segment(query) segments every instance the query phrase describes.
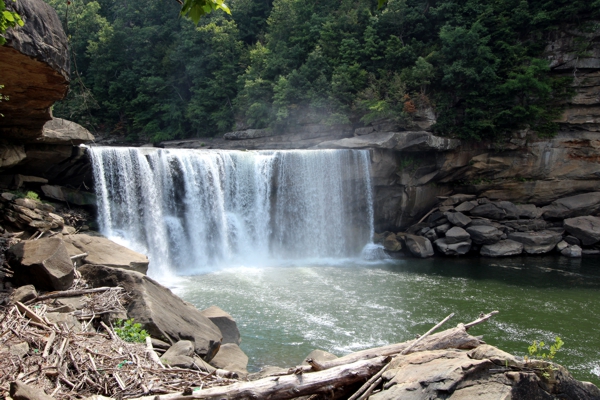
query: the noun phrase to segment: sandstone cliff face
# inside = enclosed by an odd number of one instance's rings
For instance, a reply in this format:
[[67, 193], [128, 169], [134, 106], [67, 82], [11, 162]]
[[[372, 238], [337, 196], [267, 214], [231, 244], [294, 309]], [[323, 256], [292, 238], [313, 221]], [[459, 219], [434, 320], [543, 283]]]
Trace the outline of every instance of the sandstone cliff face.
[[66, 36], [56, 13], [52, 8], [41, 0], [21, 0], [17, 2], [7, 1], [7, 7], [19, 13], [25, 22], [23, 27], [8, 30], [6, 34], [7, 44], [0, 47], [0, 69], [2, 73], [0, 84], [6, 85], [2, 91], [3, 95], [9, 96], [9, 100], [0, 102], [0, 113], [5, 115], [1, 117], [0, 132], [4, 139], [32, 140], [41, 135], [44, 124], [51, 119], [50, 107], [54, 102], [63, 98], [67, 92], [69, 80], [69, 61]]
[[568, 101], [566, 109], [560, 120], [563, 130], [584, 130], [596, 132], [600, 132], [600, 24], [594, 20], [577, 27], [567, 26], [555, 32], [550, 39], [545, 50], [545, 56], [549, 60], [552, 72], [558, 76], [568, 75], [574, 77], [573, 86], [576, 95]]

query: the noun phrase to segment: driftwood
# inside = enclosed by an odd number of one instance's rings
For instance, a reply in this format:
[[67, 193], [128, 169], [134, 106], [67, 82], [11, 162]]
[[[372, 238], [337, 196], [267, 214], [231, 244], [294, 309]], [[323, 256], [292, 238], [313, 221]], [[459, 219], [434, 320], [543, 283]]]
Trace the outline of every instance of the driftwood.
[[343, 365], [323, 371], [306, 374], [297, 374], [285, 376], [264, 378], [256, 381], [235, 383], [231, 385], [195, 391], [188, 395], [184, 395], [179, 393], [159, 396], [152, 396], [142, 397], [141, 400], [181, 400], [194, 399], [225, 398], [229, 400], [240, 399], [264, 399], [277, 400], [290, 399], [301, 396], [313, 394], [321, 394], [328, 395], [339, 387], [346, 386], [359, 382], [373, 375], [389, 362], [389, 357], [380, 357], [369, 360], [364, 360], [349, 364]]

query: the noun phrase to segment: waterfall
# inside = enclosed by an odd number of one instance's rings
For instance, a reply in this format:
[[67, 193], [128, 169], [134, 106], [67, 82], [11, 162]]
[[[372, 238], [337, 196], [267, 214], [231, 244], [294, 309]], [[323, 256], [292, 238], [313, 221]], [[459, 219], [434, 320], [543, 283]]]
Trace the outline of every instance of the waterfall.
[[150, 256], [150, 275], [198, 273], [226, 265], [257, 265], [274, 260], [289, 260], [356, 257], [371, 240], [373, 232], [373, 213], [368, 150], [313, 150], [259, 151], [192, 150], [167, 149], [91, 147], [89, 151], [92, 162], [98, 206], [98, 220], [102, 234]]

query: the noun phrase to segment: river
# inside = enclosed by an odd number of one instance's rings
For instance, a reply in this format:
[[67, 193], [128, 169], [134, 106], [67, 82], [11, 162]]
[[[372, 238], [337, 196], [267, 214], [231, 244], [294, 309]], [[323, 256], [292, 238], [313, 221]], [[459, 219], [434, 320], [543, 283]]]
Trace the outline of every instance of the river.
[[298, 364], [314, 349], [322, 349], [340, 356], [353, 351], [408, 340], [423, 333], [452, 312], [457, 315], [447, 323], [446, 328], [476, 319], [481, 312], [500, 311], [493, 319], [472, 329], [470, 334], [483, 336], [486, 342], [516, 355], [524, 356], [533, 340], [552, 342], [557, 335], [566, 343], [554, 360], [567, 367], [576, 378], [600, 385], [600, 278], [599, 257], [580, 260], [546, 256], [498, 259], [476, 258], [446, 258], [390, 260], [386, 262], [367, 263], [355, 260], [322, 260], [318, 263], [290, 263], [260, 267], [232, 267], [201, 275], [181, 277], [175, 282], [175, 292], [201, 309], [214, 304], [229, 312], [236, 320], [242, 336], [241, 347], [250, 358], [249, 370], [255, 371], [265, 365], [288, 367]]

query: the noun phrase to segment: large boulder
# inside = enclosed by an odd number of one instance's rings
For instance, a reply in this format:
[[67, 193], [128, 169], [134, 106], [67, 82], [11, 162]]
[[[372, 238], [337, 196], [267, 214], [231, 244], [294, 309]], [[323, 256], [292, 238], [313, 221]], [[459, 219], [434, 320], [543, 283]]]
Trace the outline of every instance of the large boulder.
[[501, 257], [517, 255], [521, 254], [523, 251], [523, 244], [512, 240], [502, 240], [494, 244], [484, 245], [480, 248], [480, 253], [482, 256], [493, 257]]
[[462, 228], [455, 226], [447, 231], [445, 237], [445, 239], [446, 243], [451, 244], [459, 243], [461, 242], [465, 242], [470, 239], [470, 237], [469, 233]]
[[210, 319], [220, 330], [223, 337], [222, 344], [233, 343], [239, 345], [241, 342], [241, 336], [236, 323], [232, 316], [217, 306], [213, 305], [207, 309], [201, 311], [201, 314]]
[[210, 362], [214, 367], [229, 371], [236, 372], [241, 376], [246, 376], [248, 373], [247, 369], [248, 359], [247, 355], [241, 350], [237, 344], [231, 343], [223, 344], [215, 357]]
[[474, 243], [479, 244], [484, 244], [484, 245], [497, 243], [501, 239], [503, 232], [490, 225], [481, 225], [477, 226], [469, 226], [466, 230], [470, 235]]
[[595, 214], [600, 211], [600, 192], [592, 192], [564, 198], [554, 201], [548, 206], [542, 208], [544, 218], [549, 219], [562, 219]]
[[222, 335], [218, 327], [192, 305], [183, 301], [169, 290], [152, 279], [138, 272], [97, 265], [84, 265], [78, 269], [81, 274], [93, 287], [106, 286], [112, 287], [117, 286], [123, 287], [133, 299], [127, 310], [127, 315], [141, 325], [152, 336], [171, 343], [175, 343], [181, 340], [193, 341], [195, 353], [202, 357], [206, 361], [210, 361], [218, 351], [221, 344]]
[[110, 267], [126, 269], [136, 271], [144, 274], [147, 272], [149, 261], [146, 256], [118, 244], [106, 238], [99, 236], [92, 236], [84, 234], [77, 234], [73, 235], [64, 235], [64, 241], [70, 256], [86, 253], [89, 254], [84, 258], [84, 263], [89, 264], [104, 265]]
[[509, 239], [523, 244], [525, 252], [531, 254], [539, 254], [546, 253], [554, 249], [554, 248], [562, 239], [562, 234], [554, 231], [546, 230], [545, 231], [535, 232], [513, 232], [508, 234]]
[[471, 210], [470, 213], [473, 216], [487, 218], [495, 220], [502, 220], [506, 218], [507, 214], [506, 210], [493, 203], [487, 203], [479, 205]]
[[60, 118], [52, 118], [51, 120], [45, 123], [41, 137], [37, 139], [37, 142], [60, 144], [78, 145], [84, 143], [89, 142], [94, 140], [94, 136], [84, 127], [74, 122]]
[[600, 241], [600, 217], [588, 216], [584, 216], [580, 217], [570, 218], [564, 220], [564, 227], [566, 231], [580, 240], [583, 245], [587, 246], [595, 244]]
[[53, 237], [30, 241], [23, 241], [11, 247], [8, 252], [8, 261], [14, 271], [14, 280], [17, 285], [22, 285], [33, 284], [37, 289], [49, 291], [54, 290], [66, 290], [72, 285], [74, 278], [74, 268], [64, 243], [60, 238]]
[[446, 212], [444, 214], [450, 223], [461, 228], [466, 226], [471, 223], [471, 220], [472, 219], [460, 212]]
[[405, 242], [407, 247], [412, 254], [417, 257], [424, 258], [430, 257], [434, 255], [433, 247], [430, 241], [426, 238], [421, 236], [406, 234], [405, 237]]
[[[600, 391], [594, 384], [576, 381], [563, 367], [543, 361], [527, 362], [518, 360], [514, 357], [490, 346], [480, 351], [477, 348], [470, 352], [455, 350], [445, 350], [423, 351], [397, 357], [389, 364], [389, 368], [383, 374], [383, 390], [370, 396], [371, 400], [422, 399], [449, 399], [456, 400], [479, 399], [550, 399], [557, 398], [574, 400], [579, 399], [599, 399]], [[550, 370], [551, 380], [545, 377], [540, 371]]]

